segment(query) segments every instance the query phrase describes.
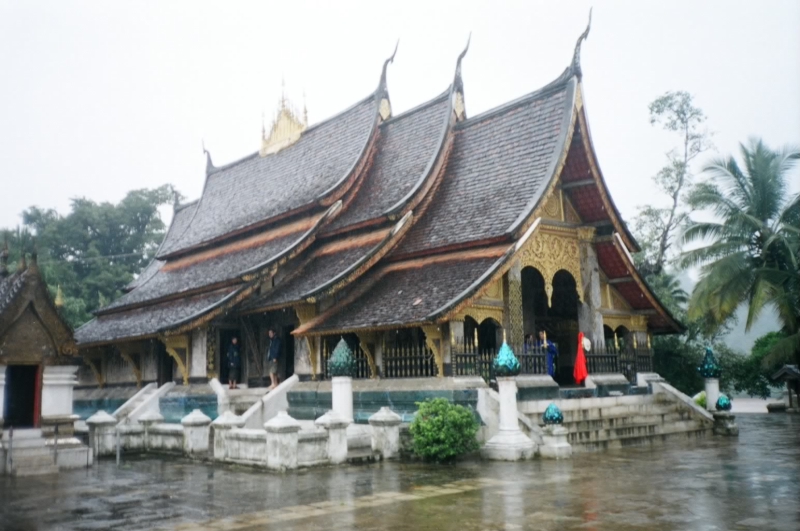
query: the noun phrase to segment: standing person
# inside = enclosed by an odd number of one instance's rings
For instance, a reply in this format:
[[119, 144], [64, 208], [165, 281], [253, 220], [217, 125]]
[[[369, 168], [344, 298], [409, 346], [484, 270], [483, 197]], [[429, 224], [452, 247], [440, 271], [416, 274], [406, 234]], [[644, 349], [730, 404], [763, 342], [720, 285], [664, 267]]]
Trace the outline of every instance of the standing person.
[[278, 385], [278, 378], [277, 374], [278, 370], [278, 360], [280, 356], [281, 348], [281, 342], [279, 337], [278, 337], [274, 328], [270, 328], [268, 331], [268, 335], [270, 339], [268, 354], [267, 356], [268, 370], [271, 381], [270, 391]]
[[236, 389], [238, 380], [240, 375], [241, 363], [240, 347], [238, 346], [238, 337], [233, 337], [227, 352], [228, 371], [229, 389]]
[[552, 378], [555, 374], [555, 361], [558, 355], [556, 344], [546, 339], [546, 332], [543, 330], [539, 330], [539, 339], [536, 346], [541, 348], [546, 349], [546, 356], [547, 372]]

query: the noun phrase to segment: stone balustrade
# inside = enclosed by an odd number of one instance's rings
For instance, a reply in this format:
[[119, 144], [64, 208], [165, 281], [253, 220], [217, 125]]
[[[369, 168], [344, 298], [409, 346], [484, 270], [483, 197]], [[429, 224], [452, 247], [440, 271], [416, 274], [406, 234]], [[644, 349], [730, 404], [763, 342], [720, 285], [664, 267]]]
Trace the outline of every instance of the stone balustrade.
[[[112, 456], [116, 454], [117, 441], [124, 452], [147, 452], [181, 454], [193, 457], [206, 457], [216, 461], [236, 463], [267, 468], [280, 471], [306, 467], [345, 463], [348, 458], [348, 444], [347, 429], [352, 420], [333, 410], [318, 418], [312, 429], [301, 430], [301, 424], [283, 411], [265, 423], [263, 429], [244, 428], [244, 419], [227, 410], [213, 422], [199, 410], [195, 410], [178, 424], [164, 423], [162, 416], [154, 412], [145, 413], [135, 424], [119, 424], [115, 417], [102, 410], [87, 420], [90, 430], [90, 439], [96, 456]], [[383, 459], [397, 458], [400, 450], [400, 416], [385, 407], [370, 418], [373, 453]]]

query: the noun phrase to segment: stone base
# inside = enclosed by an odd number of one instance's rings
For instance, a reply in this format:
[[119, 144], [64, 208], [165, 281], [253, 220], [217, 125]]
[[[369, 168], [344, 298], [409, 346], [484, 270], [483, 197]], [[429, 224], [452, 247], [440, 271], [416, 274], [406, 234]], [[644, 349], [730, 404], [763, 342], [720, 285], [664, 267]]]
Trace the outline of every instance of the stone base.
[[568, 430], [562, 426], [553, 425], [544, 427], [543, 434], [543, 444], [539, 449], [540, 457], [554, 459], [569, 459], [572, 455], [572, 448], [567, 440]]
[[518, 461], [532, 458], [536, 451], [536, 444], [529, 438], [517, 429], [516, 431], [501, 431], [491, 438], [481, 450], [481, 454], [484, 459], [504, 461]]
[[725, 411], [720, 411], [713, 413], [714, 421], [713, 431], [715, 435], [730, 436], [738, 436], [739, 432], [739, 429], [735, 422], [735, 415]]

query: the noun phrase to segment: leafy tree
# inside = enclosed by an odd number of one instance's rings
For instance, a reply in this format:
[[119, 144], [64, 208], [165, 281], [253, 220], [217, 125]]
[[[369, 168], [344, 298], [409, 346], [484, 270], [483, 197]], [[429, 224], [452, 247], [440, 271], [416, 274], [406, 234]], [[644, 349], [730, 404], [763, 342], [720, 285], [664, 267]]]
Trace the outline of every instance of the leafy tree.
[[748, 145], [741, 145], [742, 168], [733, 157], [715, 160], [703, 170], [710, 179], [697, 185], [689, 196], [690, 208], [711, 210], [717, 219], [709, 222], [693, 221], [682, 237], [686, 244], [702, 242], [706, 244], [683, 254], [683, 266], [701, 266], [701, 280], [695, 287], [690, 301], [689, 318], [705, 318], [716, 324], [724, 323], [742, 303], [748, 306], [746, 330], [750, 328], [762, 310], [768, 305], [776, 307], [785, 337], [774, 343], [765, 359], [768, 364], [785, 363], [794, 358], [800, 361], [800, 222], [800, 195], [790, 198], [786, 186], [787, 176], [800, 158], [800, 148], [787, 146], [774, 152], [758, 139], [751, 139]]
[[70, 213], [61, 217], [55, 210], [32, 207], [23, 211], [23, 226], [7, 233], [12, 259], [18, 260], [21, 252], [30, 253], [37, 252], [40, 267], [52, 293], [60, 286], [64, 297], [63, 313], [70, 324], [76, 327], [91, 319], [91, 312], [120, 296], [123, 288], [151, 261], [167, 230], [158, 211], [159, 207], [177, 200], [181, 197], [170, 184], [151, 190], [132, 190], [117, 204], [96, 202], [83, 198], [72, 199]]
[[749, 356], [742, 358], [742, 362], [733, 367], [734, 390], [741, 392], [767, 399], [771, 394], [772, 383], [769, 377], [781, 368], [782, 364], [770, 362], [770, 353], [776, 344], [787, 336], [781, 332], [771, 332], [758, 338], [755, 342]]
[[681, 199], [685, 191], [690, 187], [692, 176], [690, 169], [691, 162], [700, 154], [710, 148], [710, 134], [701, 128], [706, 119], [702, 110], [694, 105], [692, 95], [682, 91], [666, 93], [649, 104], [650, 124], [662, 126], [664, 130], [680, 134], [681, 146], [667, 153], [667, 164], [652, 178], [658, 189], [668, 196], [671, 205], [665, 209], [649, 205], [641, 208], [634, 222], [634, 230], [640, 240], [643, 251], [636, 264], [645, 276], [661, 274], [668, 260], [676, 232], [686, 219], [688, 213]]
[[413, 448], [415, 453], [424, 459], [438, 461], [449, 461], [465, 453], [478, 450], [479, 446], [475, 437], [479, 428], [479, 424], [470, 410], [463, 406], [454, 404], [443, 398], [434, 398], [418, 404], [419, 409], [409, 429], [413, 437]]

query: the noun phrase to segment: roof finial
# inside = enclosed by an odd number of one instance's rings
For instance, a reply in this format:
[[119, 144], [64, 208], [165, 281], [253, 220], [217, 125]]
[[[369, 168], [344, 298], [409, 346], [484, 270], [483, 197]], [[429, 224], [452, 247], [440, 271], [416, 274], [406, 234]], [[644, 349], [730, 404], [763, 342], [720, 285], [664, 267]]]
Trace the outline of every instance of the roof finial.
[[203, 138], [202, 143], [203, 154], [204, 153], [206, 157], [206, 174], [208, 175], [216, 169], [213, 164], [210, 153], [206, 147]]
[[22, 272], [26, 270], [27, 268], [27, 263], [26, 258], [24, 250], [22, 253], [21, 251], [20, 259], [18, 265], [17, 272]]
[[399, 39], [398, 39], [394, 50], [392, 55], [387, 59], [385, 61], [383, 66], [381, 78], [380, 82], [380, 86], [385, 88], [386, 82], [386, 77], [388, 65], [389, 63], [393, 63], [393, 61], [396, 55], [397, 50], [399, 46]]
[[280, 110], [281, 110], [285, 109], [286, 105], [286, 100], [285, 81], [285, 77], [286, 76], [282, 75], [281, 89]]
[[[470, 45], [471, 39], [471, 31], [468, 37], [467, 43], [463, 51], [458, 56], [454, 82], [458, 85], [462, 85], [461, 78], [461, 64], [463, 59], [468, 51]], [[457, 88], [461, 88], [460, 86]]]
[[584, 31], [579, 37], [577, 41], [575, 46], [571, 68], [575, 74], [580, 79], [582, 76], [582, 72], [580, 64], [580, 56], [581, 46], [583, 42], [587, 39], [590, 31], [591, 26], [592, 8], [590, 8], [589, 17], [586, 29]]
[[59, 283], [59, 285], [57, 285], [57, 290], [56, 295], [54, 301], [55, 307], [60, 308], [64, 306], [64, 302], [63, 293], [61, 288]]

